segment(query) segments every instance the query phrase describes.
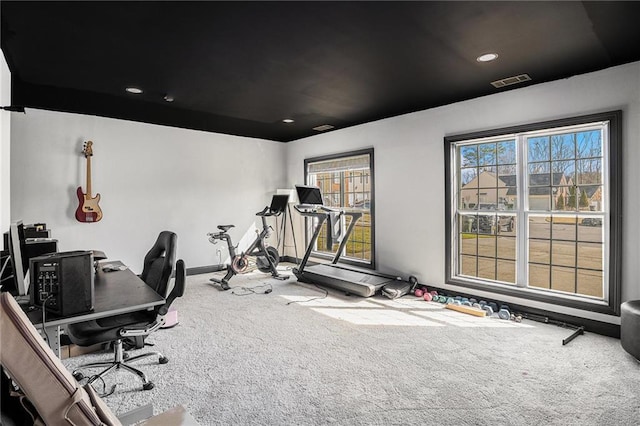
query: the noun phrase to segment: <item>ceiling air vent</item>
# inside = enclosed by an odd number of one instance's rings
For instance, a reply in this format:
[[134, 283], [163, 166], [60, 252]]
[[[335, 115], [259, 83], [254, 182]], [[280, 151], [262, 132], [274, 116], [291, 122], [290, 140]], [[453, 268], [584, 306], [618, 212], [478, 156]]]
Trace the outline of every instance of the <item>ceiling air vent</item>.
[[319, 131], [320, 132], [332, 129], [334, 126], [327, 124], [323, 125], [321, 125], [313, 128], [313, 130]]
[[531, 80], [530, 75], [526, 74], [519, 75], [498, 80], [491, 82], [492, 85], [497, 88], [501, 88], [507, 86]]

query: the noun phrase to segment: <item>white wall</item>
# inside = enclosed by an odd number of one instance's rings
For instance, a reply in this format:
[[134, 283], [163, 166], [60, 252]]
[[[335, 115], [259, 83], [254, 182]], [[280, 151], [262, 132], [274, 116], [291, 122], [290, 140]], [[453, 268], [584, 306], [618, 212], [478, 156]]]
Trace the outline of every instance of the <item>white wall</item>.
[[[100, 249], [112, 258], [120, 259], [137, 272], [141, 272], [143, 257], [152, 245], [160, 231], [167, 229], [178, 233], [178, 257], [185, 260], [187, 267], [217, 264], [216, 246], [209, 244], [206, 233], [216, 230], [216, 225], [233, 223], [237, 226], [230, 232], [236, 242], [258, 219], [254, 214], [270, 202], [272, 194], [286, 182], [286, 171], [282, 166], [286, 145], [281, 143], [92, 116], [27, 109], [27, 114], [12, 114], [11, 143], [11, 220], [23, 219], [25, 223], [46, 222], [61, 251], [80, 249]], [[85, 175], [86, 161], [82, 153], [82, 142], [93, 140], [92, 175], [92, 192], [101, 194], [100, 204], [105, 217], [98, 223], [79, 223], [73, 216], [78, 203], [75, 192], [79, 185], [85, 190]]]
[[[290, 143], [287, 150], [288, 186], [304, 182], [303, 162], [305, 158], [354, 150], [372, 146], [375, 150], [376, 249], [378, 270], [400, 276], [416, 275], [420, 282], [459, 291], [463, 289], [445, 285], [445, 207], [444, 136], [619, 109], [623, 109], [623, 179], [624, 183], [623, 292], [623, 300], [640, 298], [639, 262], [640, 242], [640, 192], [637, 187], [640, 176], [640, 63], [636, 62], [602, 71], [520, 89], [318, 135]], [[500, 296], [500, 300], [557, 311], [608, 322], [619, 323], [619, 318]], [[479, 296], [490, 297], [490, 292]]]
[[[640, 166], [640, 62], [593, 73], [525, 88], [322, 134], [286, 144], [80, 115], [28, 110], [26, 115], [12, 113], [11, 146], [11, 216], [28, 222], [47, 221], [62, 249], [97, 248], [125, 261], [135, 270], [140, 268], [142, 258], [161, 229], [172, 229], [179, 234], [179, 256], [184, 257], [189, 267], [216, 264], [215, 248], [207, 242], [206, 233], [221, 223], [236, 223], [232, 236], [237, 241], [255, 220], [253, 213], [268, 203], [275, 188], [290, 188], [304, 180], [303, 159], [369, 147], [375, 147], [376, 247], [378, 270], [396, 275], [416, 275], [421, 282], [459, 291], [464, 289], [444, 285], [445, 242], [444, 203], [444, 136], [618, 109], [623, 109], [623, 194], [624, 233], [623, 240], [623, 300], [640, 299], [640, 222], [637, 218], [640, 207]], [[80, 154], [82, 140], [94, 140], [93, 189], [102, 194], [103, 221], [93, 224], [80, 224], [72, 217], [77, 204], [74, 192], [78, 185], [84, 186], [84, 159]], [[619, 324], [619, 318], [500, 296], [501, 300]], [[490, 298], [490, 293], [478, 294]]]
[[[0, 230], [5, 231], [9, 228], [10, 220], [10, 120], [10, 111], [0, 110]], [[11, 75], [6, 62], [4, 55], [0, 54], [0, 106], [8, 106], [11, 102]]]

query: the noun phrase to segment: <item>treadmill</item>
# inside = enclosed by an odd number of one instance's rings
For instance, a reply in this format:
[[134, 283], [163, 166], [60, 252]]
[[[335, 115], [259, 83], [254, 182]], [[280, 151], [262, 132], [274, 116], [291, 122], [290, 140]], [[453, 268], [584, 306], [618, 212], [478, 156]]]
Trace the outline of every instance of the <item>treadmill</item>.
[[[299, 281], [330, 287], [363, 297], [369, 297], [375, 295], [384, 285], [394, 282], [396, 278], [380, 274], [373, 271], [367, 271], [338, 264], [349, 237], [356, 223], [362, 216], [362, 212], [349, 212], [324, 206], [321, 192], [319, 188], [312, 186], [295, 185], [300, 204], [293, 207], [303, 216], [317, 219], [317, 224], [310, 242], [300, 265], [292, 270]], [[327, 223], [327, 248], [331, 249], [334, 239], [340, 242], [339, 248], [330, 264], [307, 265], [308, 260], [319, 236], [322, 227], [325, 222]], [[344, 235], [340, 235], [339, 229], [342, 216], [350, 216], [351, 220]]]

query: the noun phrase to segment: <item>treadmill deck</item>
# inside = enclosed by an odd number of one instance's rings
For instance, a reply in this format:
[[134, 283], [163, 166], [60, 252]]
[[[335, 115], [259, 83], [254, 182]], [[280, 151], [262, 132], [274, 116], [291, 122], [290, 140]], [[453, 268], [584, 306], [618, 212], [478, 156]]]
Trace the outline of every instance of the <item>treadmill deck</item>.
[[373, 275], [332, 265], [324, 264], [320, 264], [306, 267], [301, 276], [297, 276], [299, 280], [304, 281], [308, 280], [323, 285], [364, 297], [369, 297], [374, 295], [381, 287], [396, 280], [394, 278], [377, 275]]

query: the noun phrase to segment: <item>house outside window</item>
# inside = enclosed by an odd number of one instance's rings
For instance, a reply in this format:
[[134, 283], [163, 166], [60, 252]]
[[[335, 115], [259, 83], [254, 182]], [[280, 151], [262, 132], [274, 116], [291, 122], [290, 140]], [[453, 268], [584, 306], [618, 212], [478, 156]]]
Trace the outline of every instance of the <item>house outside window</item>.
[[621, 161], [619, 157], [621, 112], [612, 112], [487, 132], [446, 138], [447, 170], [447, 282], [455, 284], [611, 314], [618, 312], [620, 292], [620, 197]]
[[[374, 268], [374, 248], [373, 179], [369, 178], [373, 176], [373, 148], [349, 153], [313, 158], [305, 160], [305, 176], [306, 184], [319, 187], [323, 196], [323, 202], [325, 206], [352, 211], [363, 212], [362, 216], [355, 226], [347, 242], [341, 261]], [[314, 251], [315, 256], [333, 256], [338, 248], [340, 242], [335, 242], [330, 250], [326, 248], [326, 222], [318, 237]], [[342, 224], [343, 232], [348, 228], [350, 217], [345, 215]], [[314, 225], [311, 219], [307, 219], [308, 231], [312, 230]]]

